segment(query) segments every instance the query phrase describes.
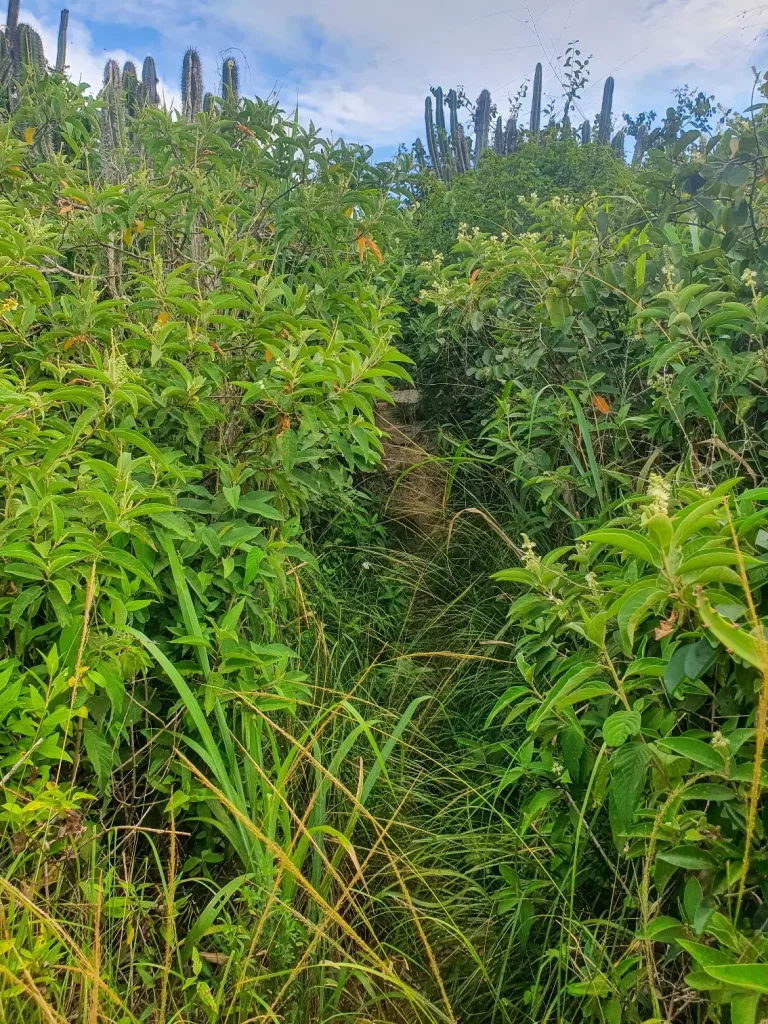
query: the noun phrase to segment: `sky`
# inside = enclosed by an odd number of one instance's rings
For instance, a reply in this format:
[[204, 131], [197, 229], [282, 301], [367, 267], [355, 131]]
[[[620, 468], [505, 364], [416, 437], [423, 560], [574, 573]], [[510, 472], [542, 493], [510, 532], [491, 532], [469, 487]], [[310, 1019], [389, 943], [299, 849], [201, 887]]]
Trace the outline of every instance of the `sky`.
[[[504, 6], [503, 0], [219, 0], [216, 4], [194, 0], [69, 0], [68, 64], [71, 78], [99, 86], [106, 59], [142, 61], [149, 52], [155, 59], [166, 101], [178, 104], [178, 79], [184, 49], [195, 45], [201, 54], [206, 89], [219, 92], [222, 57], [236, 56], [241, 68], [241, 93], [263, 96], [276, 92], [283, 107], [292, 111], [298, 103], [302, 120], [313, 120], [326, 134], [372, 145], [381, 159], [423, 133], [424, 100], [430, 85], [462, 86], [471, 98], [487, 87], [502, 114], [521, 84], [531, 79], [537, 60], [543, 63], [545, 98], [562, 96], [562, 57], [569, 42], [577, 38], [583, 56], [590, 56], [590, 79], [572, 119], [595, 116], [606, 76], [615, 76], [614, 111], [634, 113], [651, 108], [662, 114], [671, 101], [673, 87], [685, 84], [712, 93], [727, 107], [742, 108], [750, 102], [753, 65], [768, 71], [768, 5], [738, 0], [548, 0]], [[54, 60], [60, 3], [49, 0], [22, 0], [21, 18], [42, 33], [47, 58]]]

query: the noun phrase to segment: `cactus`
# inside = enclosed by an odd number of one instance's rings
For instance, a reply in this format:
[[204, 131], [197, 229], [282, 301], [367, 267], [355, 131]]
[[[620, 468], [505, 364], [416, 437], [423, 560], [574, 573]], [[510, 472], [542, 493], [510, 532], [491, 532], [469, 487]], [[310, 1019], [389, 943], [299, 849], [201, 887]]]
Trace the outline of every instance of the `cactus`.
[[104, 70], [104, 85], [99, 95], [102, 104], [99, 114], [102, 158], [107, 179], [113, 183], [119, 182], [124, 174], [124, 156], [126, 145], [126, 112], [125, 97], [122, 86], [122, 73], [116, 61], [109, 59]]
[[63, 9], [60, 13], [60, 20], [57, 45], [57, 53], [56, 57], [55, 70], [60, 73], [64, 72], [66, 65], [67, 33], [68, 29], [69, 13], [68, 9]]
[[143, 87], [139, 81], [136, 66], [130, 61], [126, 61], [122, 70], [122, 85], [127, 115], [132, 118], [136, 116], [144, 104]]
[[142, 73], [142, 89], [144, 101], [151, 106], [157, 106], [159, 103], [159, 98], [157, 86], [158, 82], [154, 60], [151, 56], [147, 56], [143, 62]]
[[505, 155], [505, 134], [503, 120], [501, 116], [497, 116], [494, 138], [494, 149], [497, 154], [501, 156]]
[[40, 35], [26, 23], [18, 23], [15, 34], [15, 44], [12, 48], [16, 75], [20, 81], [24, 80], [29, 72], [38, 77], [43, 75], [45, 71], [45, 58], [42, 41]]
[[585, 120], [582, 124], [580, 129], [581, 145], [588, 145], [591, 141], [591, 126], [589, 121]]
[[561, 127], [561, 138], [571, 138], [571, 123], [569, 115], [566, 112], [563, 116]]
[[420, 138], [416, 138], [414, 145], [414, 154], [417, 165], [420, 171], [424, 171], [426, 167], [426, 155], [423, 144]]
[[632, 159], [632, 166], [636, 167], [640, 165], [644, 154], [647, 140], [648, 130], [647, 125], [641, 124], [637, 130], [636, 139]]
[[485, 88], [478, 98], [475, 111], [475, 165], [488, 145], [490, 124], [491, 108], [491, 99], [490, 92]]
[[12, 59], [10, 46], [4, 33], [0, 31], [0, 87], [4, 88], [8, 86], [12, 78], [13, 63]]
[[426, 97], [425, 104], [425, 123], [428, 151], [433, 170], [437, 177], [442, 177], [442, 169], [436, 137], [433, 114], [432, 95]]
[[105, 65], [103, 75], [103, 83], [105, 87], [111, 86], [117, 89], [122, 89], [122, 73], [119, 64], [113, 59], [109, 59]]
[[6, 38], [12, 49], [18, 24], [19, 14], [20, 0], [8, 0], [8, 4], [5, 30]]
[[451, 89], [447, 95], [446, 102], [449, 108], [449, 122], [451, 143], [458, 173], [466, 173], [469, 169], [469, 164], [467, 160], [466, 149], [464, 142], [463, 131], [458, 120], [458, 96], [455, 89]]
[[542, 91], [543, 74], [541, 63], [537, 63], [534, 76], [529, 130], [532, 136], [538, 135], [540, 129], [541, 119]]
[[193, 120], [202, 110], [203, 94], [203, 82], [201, 62], [197, 49], [189, 48], [184, 54], [181, 79], [182, 111], [186, 120]]
[[510, 155], [516, 151], [518, 140], [518, 131], [516, 118], [511, 116], [508, 120], [506, 128], [505, 149], [506, 154]]
[[235, 101], [239, 99], [239, 68], [236, 60], [231, 57], [226, 57], [222, 64], [222, 89], [221, 96], [226, 100]]
[[216, 98], [212, 92], [206, 92], [203, 101], [203, 112], [207, 114], [213, 114], [216, 109]]
[[434, 96], [436, 136], [441, 160], [444, 170], [447, 172], [451, 164], [451, 151], [445, 118], [445, 100], [442, 88], [438, 86], [433, 91]]
[[612, 106], [614, 86], [614, 79], [610, 75], [605, 82], [602, 101], [601, 111], [599, 116], [598, 143], [605, 145], [609, 144], [611, 137], [611, 126]]
[[612, 149], [620, 158], [624, 163], [625, 157], [624, 145], [625, 143], [625, 134], [623, 130], [619, 130], [612, 139], [611, 144]]

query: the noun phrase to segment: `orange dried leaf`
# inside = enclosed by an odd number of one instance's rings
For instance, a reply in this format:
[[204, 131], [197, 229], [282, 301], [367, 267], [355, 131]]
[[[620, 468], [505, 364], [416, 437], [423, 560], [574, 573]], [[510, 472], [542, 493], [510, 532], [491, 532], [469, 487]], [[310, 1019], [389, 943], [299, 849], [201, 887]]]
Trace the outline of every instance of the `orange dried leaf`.
[[655, 631], [654, 636], [657, 641], [663, 639], [668, 636], [674, 631], [678, 616], [678, 612], [672, 612], [669, 618], [661, 621], [659, 626]]
[[358, 252], [359, 259], [362, 263], [365, 254], [366, 240], [364, 235], [358, 233], [356, 241]]
[[88, 339], [86, 335], [81, 334], [79, 335], [71, 336], [66, 339], [63, 346], [63, 351], [67, 351], [75, 346], [74, 345], [87, 343]]
[[166, 312], [160, 312], [157, 316], [155, 322], [156, 326], [160, 327], [164, 325], [168, 322], [170, 318], [170, 314]]
[[471, 273], [470, 278], [470, 283], [474, 283], [476, 280], [480, 272], [480, 268], [477, 268]]
[[272, 353], [268, 348], [265, 352], [265, 361], [268, 363], [272, 361], [273, 359], [273, 355]]
[[74, 206], [70, 203], [62, 203], [60, 200], [60, 204], [57, 211], [58, 215], [62, 216], [74, 211]]
[[606, 399], [598, 395], [592, 395], [592, 405], [597, 411], [605, 415], [609, 415], [611, 411], [610, 407]]
[[372, 238], [365, 236], [365, 243], [367, 247], [372, 253], [379, 263], [383, 263], [383, 257], [378, 247]]

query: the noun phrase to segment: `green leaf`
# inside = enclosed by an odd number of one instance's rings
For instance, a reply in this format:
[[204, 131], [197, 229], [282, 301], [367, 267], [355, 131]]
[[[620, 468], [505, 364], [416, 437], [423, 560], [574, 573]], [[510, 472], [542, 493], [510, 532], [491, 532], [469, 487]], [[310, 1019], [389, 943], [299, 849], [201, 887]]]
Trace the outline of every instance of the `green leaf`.
[[603, 738], [608, 746], [617, 747], [625, 743], [627, 739], [639, 733], [641, 726], [641, 715], [639, 711], [630, 711], [622, 710], [614, 713], [607, 718], [602, 727]]
[[[630, 829], [644, 786], [651, 755], [647, 744], [634, 743], [621, 746], [615, 751], [611, 759], [611, 782], [609, 794], [609, 819], [615, 837], [619, 837]], [[617, 840], [617, 846], [621, 845]]]
[[725, 761], [717, 749], [699, 739], [690, 737], [681, 736], [677, 737], [667, 737], [657, 741], [657, 746], [662, 750], [680, 755], [717, 772], [725, 772]]
[[105, 794], [108, 793], [111, 773], [113, 766], [113, 749], [102, 730], [86, 722], [83, 726], [83, 741], [86, 753], [97, 778], [101, 792]]
[[706, 966], [704, 968], [707, 974], [719, 981], [735, 987], [748, 989], [763, 994], [768, 994], [768, 964], [747, 963], [749, 964], [729, 964]]
[[286, 429], [278, 439], [278, 449], [282, 463], [287, 473], [291, 472], [295, 464], [297, 456], [298, 440], [295, 430], [290, 429]]
[[586, 534], [580, 539], [585, 542], [608, 545], [642, 560], [655, 567], [661, 567], [661, 557], [658, 548], [649, 540], [641, 534], [631, 530], [612, 528], [602, 528]]
[[682, 845], [670, 850], [658, 853], [656, 859], [677, 867], [695, 871], [708, 870], [717, 866], [716, 860], [707, 852], [696, 847]]
[[766, 662], [766, 641], [760, 643], [757, 638], [745, 629], [727, 620], [713, 609], [702, 592], [697, 597], [697, 609], [699, 616], [712, 633], [729, 652], [736, 655], [755, 668], [768, 670]]

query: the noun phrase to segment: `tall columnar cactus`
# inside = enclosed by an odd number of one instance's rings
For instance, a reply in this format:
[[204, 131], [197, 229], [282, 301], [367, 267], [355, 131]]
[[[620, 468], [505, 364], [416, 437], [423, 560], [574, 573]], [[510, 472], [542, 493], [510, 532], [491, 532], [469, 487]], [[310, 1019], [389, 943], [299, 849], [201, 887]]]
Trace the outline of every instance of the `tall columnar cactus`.
[[414, 145], [414, 156], [418, 167], [420, 171], [424, 171], [426, 167], [426, 155], [423, 144], [420, 138], [416, 138]]
[[491, 96], [488, 90], [484, 89], [478, 98], [475, 111], [474, 126], [475, 124], [475, 165], [488, 145], [491, 111]]
[[641, 124], [637, 130], [636, 139], [632, 159], [632, 165], [636, 167], [641, 164], [646, 147], [648, 131], [647, 125]]
[[445, 117], [445, 98], [442, 88], [438, 86], [434, 91], [435, 114], [436, 136], [441, 159], [443, 166], [445, 172], [452, 165], [452, 157]]
[[142, 73], [142, 87], [144, 99], [147, 104], [151, 106], [158, 106], [159, 102], [158, 87], [158, 79], [154, 60], [151, 56], [147, 56], [143, 62]]
[[606, 79], [604, 87], [601, 110], [599, 118], [598, 138], [597, 141], [601, 144], [605, 145], [609, 144], [611, 137], [612, 102], [613, 102], [614, 82], [614, 78], [610, 76]]
[[20, 0], [8, 0], [5, 34], [8, 42], [13, 46], [14, 41], [19, 19]]
[[123, 89], [122, 74], [119, 64], [113, 60], [108, 60], [104, 70], [104, 85], [99, 95], [102, 105], [99, 112], [101, 151], [105, 175], [109, 181], [116, 183], [120, 181], [124, 173], [124, 158], [126, 147], [126, 107]]
[[458, 173], [466, 173], [469, 169], [464, 141], [463, 130], [459, 122], [458, 113], [458, 95], [455, 89], [451, 89], [447, 95], [446, 100], [449, 110], [449, 122], [451, 143]]
[[136, 66], [130, 61], [126, 61], [122, 69], [122, 87], [125, 99], [126, 111], [129, 117], [135, 117], [138, 113], [143, 105], [143, 88], [139, 80]]
[[239, 97], [239, 68], [236, 60], [232, 57], [227, 57], [223, 60], [222, 67], [222, 89], [221, 96], [226, 100], [237, 100]]
[[105, 87], [111, 86], [117, 89], [122, 89], [122, 71], [117, 61], [113, 59], [109, 59], [105, 65], [103, 73], [103, 83]]
[[508, 119], [506, 127], [505, 150], [506, 155], [510, 155], [516, 151], [518, 143], [518, 133], [517, 120], [513, 115]]
[[497, 154], [501, 156], [505, 155], [505, 135], [503, 119], [500, 115], [497, 118], [494, 137], [494, 149]]
[[534, 138], [540, 132], [541, 118], [542, 96], [543, 72], [541, 63], [537, 63], [534, 76], [529, 131]]
[[571, 132], [571, 123], [570, 116], [566, 113], [565, 113], [562, 120], [561, 127], [561, 134], [562, 138], [570, 138], [572, 133]]
[[22, 81], [30, 74], [41, 77], [45, 71], [45, 58], [41, 36], [30, 25], [23, 23], [18, 23], [15, 34], [15, 42], [12, 48], [14, 60], [14, 70], [18, 80]]
[[434, 121], [432, 99], [431, 95], [426, 97], [425, 104], [425, 124], [427, 143], [429, 155], [433, 170], [437, 177], [442, 177], [442, 168], [436, 136]]
[[623, 130], [619, 130], [614, 136], [611, 143], [611, 148], [620, 158], [623, 163], [625, 159], [625, 133]]
[[584, 145], [588, 145], [591, 141], [591, 126], [589, 121], [585, 120], [581, 126], [580, 132], [581, 144]]
[[10, 44], [4, 32], [0, 32], [0, 88], [7, 88], [12, 80], [13, 68], [13, 63]]
[[55, 70], [60, 73], [64, 72], [66, 65], [67, 35], [69, 16], [69, 10], [63, 9], [60, 13], [60, 19], [57, 44], [57, 50]]
[[216, 106], [216, 98], [212, 92], [206, 92], [203, 101], [203, 112], [207, 114], [211, 114], [215, 112]]
[[199, 53], [193, 48], [189, 48], [184, 54], [181, 79], [182, 111], [184, 118], [191, 121], [201, 112], [204, 95], [202, 69]]

